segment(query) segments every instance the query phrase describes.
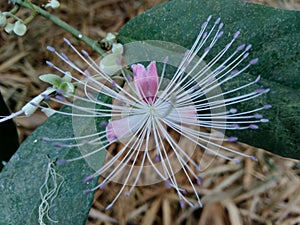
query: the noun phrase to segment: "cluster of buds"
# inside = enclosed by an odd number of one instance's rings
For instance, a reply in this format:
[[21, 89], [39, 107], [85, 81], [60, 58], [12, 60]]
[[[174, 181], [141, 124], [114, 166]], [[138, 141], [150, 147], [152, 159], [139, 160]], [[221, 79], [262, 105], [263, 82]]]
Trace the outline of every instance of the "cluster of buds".
[[[9, 34], [15, 34], [18, 36], [24, 36], [27, 30], [27, 28], [26, 24], [27, 24], [35, 17], [36, 13], [34, 10], [30, 16], [24, 20], [20, 18], [16, 15], [19, 9], [19, 5], [15, 5], [15, 6], [11, 11], [7, 11], [1, 12], [0, 10], [0, 28], [4, 28], [5, 32]], [[45, 9], [51, 7], [49, 8], [57, 9], [60, 5], [59, 1], [55, 0], [49, 0], [47, 4], [44, 7]], [[10, 17], [14, 22], [9, 22]]]
[[[26, 25], [25, 24], [21, 19], [17, 17], [13, 14], [9, 12], [0, 12], [0, 27], [4, 28], [5, 31], [9, 34], [13, 33], [19, 36], [22, 36], [26, 33], [27, 29]], [[13, 23], [8, 22], [8, 17], [13, 17], [16, 21]]]

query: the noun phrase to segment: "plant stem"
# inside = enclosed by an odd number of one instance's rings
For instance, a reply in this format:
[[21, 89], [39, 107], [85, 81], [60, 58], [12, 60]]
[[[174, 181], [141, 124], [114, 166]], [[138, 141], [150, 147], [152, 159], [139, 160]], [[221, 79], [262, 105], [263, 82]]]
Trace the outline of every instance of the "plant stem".
[[13, 0], [14, 4], [22, 6], [35, 11], [32, 13], [37, 13], [55, 24], [68, 32], [74, 36], [78, 39], [82, 41], [90, 47], [99, 54], [103, 56], [106, 55], [105, 51], [101, 48], [99, 42], [92, 39], [83, 34], [79, 31], [62, 20], [32, 3], [30, 1], [30, 5], [27, 1], [21, 0]]

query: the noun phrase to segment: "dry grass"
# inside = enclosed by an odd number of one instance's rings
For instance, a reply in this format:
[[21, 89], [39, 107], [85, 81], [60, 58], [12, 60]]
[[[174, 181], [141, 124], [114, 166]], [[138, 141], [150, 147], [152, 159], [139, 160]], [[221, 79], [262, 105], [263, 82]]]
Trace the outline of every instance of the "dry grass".
[[[203, 180], [203, 185], [197, 189], [202, 197], [204, 208], [200, 209], [194, 209], [190, 208], [182, 209], [179, 206], [177, 195], [163, 184], [159, 184], [135, 189], [129, 198], [122, 197], [111, 211], [104, 211], [105, 207], [112, 199], [119, 187], [115, 184], [111, 184], [103, 191], [96, 192], [93, 206], [86, 224], [106, 224], [143, 224], [147, 225], [156, 224], [187, 224], [210, 225], [224, 225], [228, 224], [239, 225], [243, 224], [252, 225], [260, 224], [293, 225], [300, 224], [300, 166], [299, 162], [271, 155], [261, 150], [242, 144], [235, 144], [235, 148], [256, 155], [259, 160], [257, 163], [247, 159], [238, 164], [232, 164], [219, 159], [214, 160], [214, 165], [210, 167], [200, 175]], [[48, 45], [52, 45], [65, 51], [69, 51], [63, 44], [62, 37], [72, 38], [70, 35], [43, 19], [37, 19], [29, 25], [30, 32], [23, 38], [17, 38], [0, 32], [0, 89], [13, 111], [18, 110], [27, 101], [46, 87], [37, 78], [39, 74], [50, 72], [49, 68], [42, 63], [47, 59], [56, 60], [44, 49]], [[93, 0], [68, 0], [62, 1], [62, 6], [54, 13], [94, 39], [102, 39], [107, 32], [117, 31], [124, 23], [137, 15], [159, 3], [164, 0], [104, 0], [99, 1]], [[26, 119], [17, 119], [21, 140], [25, 139], [45, 118], [43, 114], [37, 113], [33, 117]], [[251, 1], [289, 9], [300, 9], [300, 0], [294, 0], [251, 0]], [[7, 5], [7, 1], [1, 1], [0, 8], [5, 11]], [[178, 174], [178, 178], [189, 191], [189, 186], [181, 179], [183, 175]], [[27, 10], [22, 10], [20, 14], [27, 14]]]
[[[266, 152], [244, 144], [237, 144], [230, 146], [236, 149], [245, 151], [250, 154], [254, 154], [260, 160], [256, 163], [249, 159], [244, 160], [239, 164], [232, 164], [218, 158], [214, 160], [213, 164], [204, 171], [199, 174], [202, 179], [202, 185], [197, 188], [198, 193], [202, 196], [203, 208], [189, 208], [181, 209], [178, 200], [177, 194], [163, 183], [145, 187], [137, 187], [129, 197], [121, 197], [113, 208], [105, 212], [105, 208], [113, 199], [120, 186], [114, 183], [111, 184], [102, 191], [97, 191], [95, 195], [94, 204], [89, 216], [89, 220], [86, 225], [99, 224], [143, 224], [147, 225], [158, 224], [178, 224], [219, 225], [240, 225], [244, 224], [255, 225], [271, 224], [282, 225], [293, 225], [300, 224], [300, 173], [299, 162], [285, 159], [266, 153]], [[177, 174], [178, 183], [190, 193], [193, 193], [191, 186], [187, 184], [183, 173]], [[193, 199], [193, 195], [189, 194], [190, 199]]]

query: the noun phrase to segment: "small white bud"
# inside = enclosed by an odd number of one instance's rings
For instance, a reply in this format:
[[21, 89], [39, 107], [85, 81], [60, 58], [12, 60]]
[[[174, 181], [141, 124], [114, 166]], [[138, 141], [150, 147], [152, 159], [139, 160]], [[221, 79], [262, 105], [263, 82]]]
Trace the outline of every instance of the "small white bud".
[[120, 63], [117, 62], [122, 60], [121, 59], [122, 55], [120, 54], [110, 54], [106, 56], [100, 61], [100, 70], [104, 73], [110, 76], [116, 74], [122, 67]]
[[118, 54], [122, 55], [123, 53], [123, 49], [124, 51], [123, 46], [123, 45], [119, 43], [114, 43], [112, 46], [112, 53], [114, 54]]
[[7, 22], [6, 16], [2, 13], [0, 13], [0, 27], [5, 27], [6, 25], [6, 20]]
[[26, 33], [27, 29], [26, 25], [22, 22], [20, 21], [16, 21], [13, 28], [14, 33], [19, 36], [22, 36]]
[[115, 41], [116, 39], [116, 35], [112, 33], [107, 33], [106, 37], [105, 38], [106, 41], [111, 42]]
[[7, 23], [4, 29], [6, 33], [7, 32], [9, 34], [11, 34], [12, 33], [14, 28], [14, 24], [10, 23]]
[[60, 5], [59, 1], [55, 0], [51, 0], [50, 2], [45, 5], [45, 8], [52, 7], [50, 8], [57, 9]]

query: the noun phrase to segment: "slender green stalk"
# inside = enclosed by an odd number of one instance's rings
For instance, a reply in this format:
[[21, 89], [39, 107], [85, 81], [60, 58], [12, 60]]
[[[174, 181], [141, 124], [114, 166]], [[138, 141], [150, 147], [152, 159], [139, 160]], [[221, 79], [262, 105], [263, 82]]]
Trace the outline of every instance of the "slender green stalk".
[[103, 56], [107, 53], [102, 49], [101, 48], [99, 42], [92, 39], [83, 34], [79, 31], [57, 17], [30, 2], [31, 1], [17, 0], [12, 1], [17, 5], [19, 5], [34, 11], [33, 13], [36, 13], [44, 17], [63, 29], [70, 33], [78, 39], [82, 41], [98, 53]]

